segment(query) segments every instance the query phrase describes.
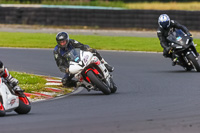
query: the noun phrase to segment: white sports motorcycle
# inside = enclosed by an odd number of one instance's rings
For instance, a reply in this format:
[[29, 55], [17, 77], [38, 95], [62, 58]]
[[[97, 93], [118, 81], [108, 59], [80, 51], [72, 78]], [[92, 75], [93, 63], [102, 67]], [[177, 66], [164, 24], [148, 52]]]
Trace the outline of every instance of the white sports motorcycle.
[[8, 84], [5, 79], [0, 77], [0, 116], [5, 116], [6, 112], [9, 112], [14, 111], [18, 113], [19, 114], [26, 114], [30, 112], [31, 108], [31, 107], [30, 103], [28, 99], [24, 94], [23, 92], [14, 92], [14, 91]]
[[111, 75], [103, 63], [99, 60], [97, 56], [96, 56], [92, 53], [88, 51], [84, 51], [79, 48], [74, 48], [76, 49], [73, 49], [69, 52], [64, 55], [65, 59], [67, 59], [68, 62], [69, 60], [69, 73], [74, 75], [74, 78], [78, 80], [77, 85], [78, 87], [82, 86], [86, 88], [88, 91], [92, 90], [101, 91], [105, 94], [108, 95], [111, 93], [115, 93], [117, 89], [117, 87], [114, 82]]

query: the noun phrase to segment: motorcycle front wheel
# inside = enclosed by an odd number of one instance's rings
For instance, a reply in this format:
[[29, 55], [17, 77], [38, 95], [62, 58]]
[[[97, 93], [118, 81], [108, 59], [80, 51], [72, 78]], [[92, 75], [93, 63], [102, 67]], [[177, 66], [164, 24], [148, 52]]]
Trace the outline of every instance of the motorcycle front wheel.
[[111, 89], [110, 87], [111, 93], [115, 93], [117, 91], [117, 87], [112, 78], [110, 80], [112, 84], [112, 85]]
[[101, 80], [92, 72], [94, 71], [89, 71], [88, 70], [87, 75], [89, 78], [92, 84], [95, 86], [106, 95], [109, 95], [111, 93], [109, 87]]
[[194, 68], [197, 72], [200, 72], [200, 67], [198, 61], [196, 59], [193, 54], [189, 54], [188, 56], [187, 54], [187, 57], [190, 62]]

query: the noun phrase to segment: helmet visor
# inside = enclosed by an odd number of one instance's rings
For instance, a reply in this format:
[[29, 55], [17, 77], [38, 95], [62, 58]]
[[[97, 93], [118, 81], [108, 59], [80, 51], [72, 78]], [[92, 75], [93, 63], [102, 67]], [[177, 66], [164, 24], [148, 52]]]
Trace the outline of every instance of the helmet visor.
[[165, 29], [166, 29], [170, 26], [170, 22], [168, 21], [164, 22], [160, 22], [161, 27]]
[[61, 40], [63, 41], [59, 41], [59, 45], [62, 47], [66, 47], [68, 43], [68, 40]]

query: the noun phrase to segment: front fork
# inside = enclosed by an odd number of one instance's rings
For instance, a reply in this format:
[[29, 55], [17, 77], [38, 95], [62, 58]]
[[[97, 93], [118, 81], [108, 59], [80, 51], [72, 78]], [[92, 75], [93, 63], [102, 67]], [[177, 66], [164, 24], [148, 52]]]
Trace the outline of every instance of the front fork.
[[[88, 69], [84, 72], [86, 74], [84, 75], [88, 75], [86, 73], [89, 71], [93, 71], [95, 75], [97, 75], [99, 79], [103, 81], [107, 86], [111, 86], [110, 82], [109, 84], [108, 81], [107, 82], [108, 79], [107, 78], [111, 78], [113, 77], [111, 76], [108, 77], [108, 76], [105, 78], [100, 72], [97, 72], [99, 71], [95, 68], [90, 68]], [[83, 77], [81, 82], [80, 80], [80, 84], [84, 85], [84, 87], [88, 90], [94, 90], [99, 91], [98, 88], [97, 88], [91, 84], [91, 82], [90, 80], [87, 76], [85, 77], [86, 81], [84, 79], [83, 81]], [[110, 79], [109, 80], [112, 81]]]
[[189, 51], [184, 55], [183, 53], [183, 57], [186, 62], [190, 67], [191, 63], [187, 58], [187, 55], [192, 54], [193, 54], [196, 60], [198, 60], [198, 55], [194, 54], [197, 52], [195, 50], [195, 52], [191, 50], [193, 49], [189, 48]]

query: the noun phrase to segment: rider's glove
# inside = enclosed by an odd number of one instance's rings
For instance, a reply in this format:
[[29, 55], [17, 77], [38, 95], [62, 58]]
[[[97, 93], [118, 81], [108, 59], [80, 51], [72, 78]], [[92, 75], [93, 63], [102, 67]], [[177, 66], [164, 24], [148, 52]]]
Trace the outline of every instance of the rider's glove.
[[190, 38], [193, 42], [193, 37], [191, 33], [187, 33], [187, 34]]
[[66, 68], [65, 71], [67, 73], [69, 73], [69, 68]]
[[89, 48], [88, 51], [93, 52], [91, 53], [96, 53], [97, 52], [96, 49]]
[[192, 34], [191, 33], [187, 33], [188, 36], [192, 37]]
[[18, 86], [16, 86], [12, 89], [16, 92], [23, 92], [23, 90]]

